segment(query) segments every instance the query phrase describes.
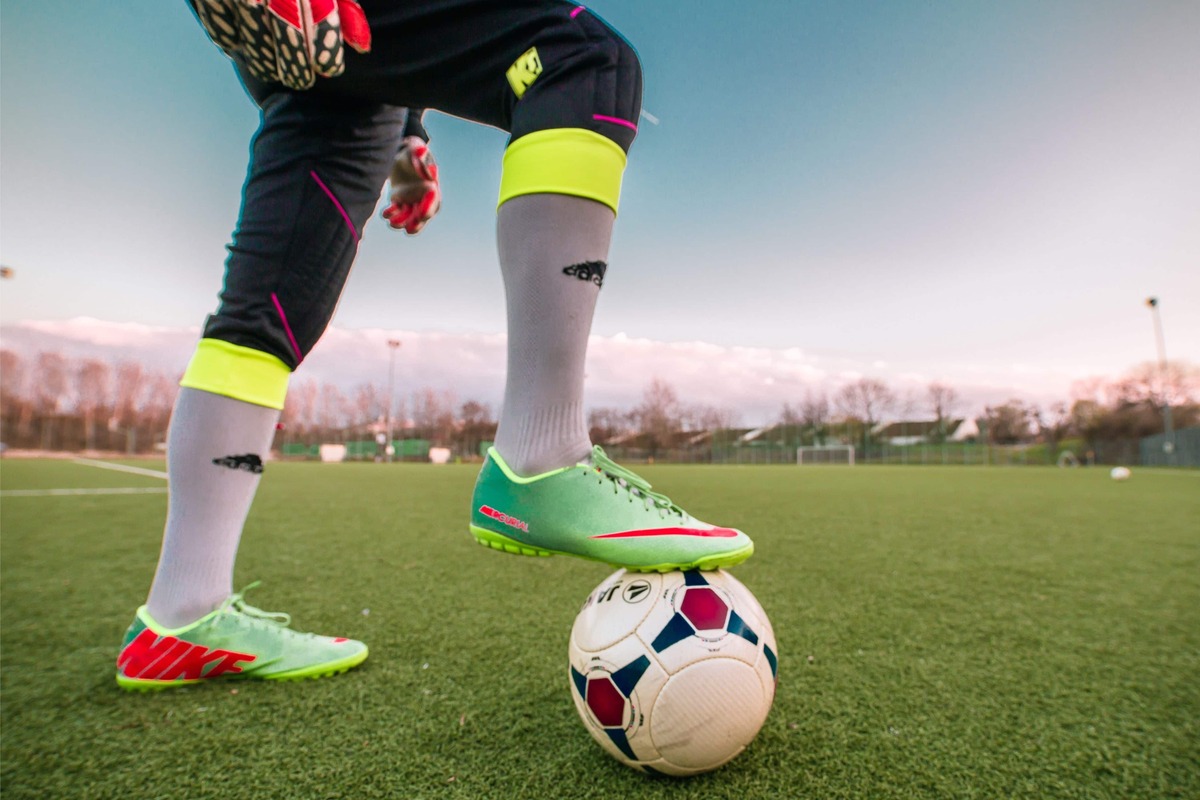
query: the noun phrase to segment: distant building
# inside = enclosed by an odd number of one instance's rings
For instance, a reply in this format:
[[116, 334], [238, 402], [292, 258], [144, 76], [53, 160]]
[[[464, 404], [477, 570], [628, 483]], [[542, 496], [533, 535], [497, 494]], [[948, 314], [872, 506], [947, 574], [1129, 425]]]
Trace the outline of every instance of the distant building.
[[[939, 441], [939, 422], [935, 420], [914, 420], [885, 423], [876, 427], [873, 433], [875, 440], [895, 446], [922, 444]], [[980, 433], [976, 421], [969, 419], [952, 419], [944, 421], [946, 442], [965, 442], [978, 440]]]

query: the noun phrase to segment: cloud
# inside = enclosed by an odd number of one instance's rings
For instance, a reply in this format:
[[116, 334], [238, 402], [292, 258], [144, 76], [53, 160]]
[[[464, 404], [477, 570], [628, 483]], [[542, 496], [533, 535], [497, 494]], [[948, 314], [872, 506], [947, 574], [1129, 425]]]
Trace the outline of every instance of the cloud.
[[33, 356], [40, 352], [56, 352], [73, 359], [95, 358], [111, 362], [136, 361], [150, 369], [168, 374], [182, 374], [200, 333], [197, 327], [166, 328], [133, 323], [110, 322], [87, 317], [79, 317], [63, 321], [25, 321], [0, 327], [0, 346], [24, 356]]
[[[1014, 396], [1041, 403], [1066, 399], [1071, 382], [1083, 376], [1019, 365], [990, 370], [971, 364], [943, 365], [891, 361], [884, 365], [872, 358], [816, 353], [802, 349], [722, 345], [703, 341], [665, 342], [621, 334], [591, 337], [587, 367], [588, 406], [628, 408], [638, 403], [646, 386], [656, 377], [669, 383], [684, 403], [732, 409], [746, 425], [773, 422], [785, 402], [797, 404], [811, 391], [835, 392], [839, 386], [862, 377], [882, 378], [901, 396], [913, 395], [919, 416], [926, 386], [934, 378], [953, 386], [963, 399], [963, 410], [975, 411]], [[460, 402], [472, 398], [498, 408], [503, 394], [506, 352], [504, 334], [331, 328], [298, 371], [295, 379], [331, 382], [348, 391], [365, 382], [387, 388], [393, 353], [386, 343], [392, 338], [402, 341], [394, 362], [396, 392], [401, 398], [422, 387], [453, 392]], [[52, 350], [72, 358], [97, 358], [115, 363], [129, 359], [170, 375], [181, 375], [199, 334], [198, 328], [167, 328], [82, 317], [63, 321], [26, 321], [0, 327], [0, 345], [28, 358]]]

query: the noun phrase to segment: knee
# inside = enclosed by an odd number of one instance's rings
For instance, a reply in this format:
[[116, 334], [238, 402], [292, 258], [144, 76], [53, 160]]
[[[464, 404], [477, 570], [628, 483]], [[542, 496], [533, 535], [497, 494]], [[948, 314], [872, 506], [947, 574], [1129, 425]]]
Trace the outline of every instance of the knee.
[[635, 50], [621, 35], [587, 11], [581, 11], [570, 18], [570, 31], [561, 36], [562, 42], [541, 43], [525, 52], [509, 70], [509, 80], [515, 95], [511, 132], [514, 141], [535, 132], [558, 129], [581, 129], [591, 131], [610, 140], [627, 153], [635, 137], [641, 108], [643, 76], [641, 62]]

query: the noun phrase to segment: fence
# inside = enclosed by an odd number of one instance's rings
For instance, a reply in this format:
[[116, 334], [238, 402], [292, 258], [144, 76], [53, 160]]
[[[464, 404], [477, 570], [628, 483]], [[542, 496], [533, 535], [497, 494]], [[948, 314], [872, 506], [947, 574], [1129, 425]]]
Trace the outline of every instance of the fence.
[[1200, 427], [1193, 427], [1173, 432], [1173, 450], [1166, 448], [1167, 438], [1165, 433], [1143, 438], [1140, 443], [1140, 463], [1144, 466], [1165, 466], [1200, 467]]
[[[961, 443], [856, 446], [855, 464], [978, 466], [1054, 466], [1061, 461], [1082, 464], [1200, 467], [1200, 426], [1174, 432], [1175, 449], [1172, 453], [1164, 452], [1165, 435], [1144, 438], [1086, 443], [1078, 439], [1065, 440], [1053, 446], [1044, 443], [1005, 445]], [[607, 454], [619, 461], [638, 463], [701, 463], [750, 465], [797, 464], [797, 446], [778, 442], [753, 441], [735, 444], [723, 443], [708, 447], [678, 448], [653, 451], [616, 445], [606, 447]], [[396, 459], [426, 460], [430, 445], [429, 440], [410, 439], [394, 441]], [[378, 451], [374, 441], [347, 441], [347, 460], [372, 460]], [[317, 445], [288, 444], [281, 449], [285, 457], [316, 459], [318, 452]], [[480, 455], [485, 454], [489, 441], [480, 445]]]
[[[1056, 464], [1057, 454], [1051, 455], [1044, 445], [1000, 446], [949, 443], [944, 445], [910, 445], [901, 447], [887, 445], [855, 446], [855, 464], [987, 465]], [[795, 464], [797, 460], [797, 446], [778, 443], [752, 442], [737, 446], [649, 451], [644, 449], [613, 446], [605, 448], [609, 455], [619, 461], [677, 463], [754, 464]]]
[[[431, 443], [425, 439], [393, 440], [394, 452], [393, 458], [397, 460], [427, 460]], [[373, 440], [349, 440], [340, 443], [346, 446], [346, 461], [374, 460], [377, 456], [382, 456], [382, 448]], [[286, 458], [315, 460], [319, 457], [320, 444], [286, 443], [281, 446], [281, 455]]]
[[[1137, 439], [1087, 444], [1080, 440], [1066, 440], [1054, 446], [1043, 443], [1000, 445], [973, 443], [918, 444], [898, 446], [884, 444], [855, 447], [855, 464], [977, 466], [1055, 466], [1061, 461], [1082, 464], [1139, 464]], [[604, 448], [617, 461], [636, 462], [739, 464], [744, 465], [797, 464], [797, 446], [778, 442], [750, 442], [707, 448], [673, 449], [651, 452], [645, 449], [614, 446]], [[1184, 466], [1185, 462], [1181, 457], [1177, 463]]]

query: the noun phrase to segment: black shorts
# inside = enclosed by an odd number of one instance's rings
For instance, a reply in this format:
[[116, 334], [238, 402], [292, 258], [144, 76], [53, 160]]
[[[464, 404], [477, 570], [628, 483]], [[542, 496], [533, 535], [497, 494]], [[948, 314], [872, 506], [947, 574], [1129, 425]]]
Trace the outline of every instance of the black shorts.
[[[319, 79], [311, 90], [295, 91], [258, 81], [241, 68], [238, 73], [262, 111], [262, 124], [254, 139], [238, 224], [233, 237], [219, 309], [207, 321], [203, 336], [268, 353], [294, 370], [322, 335], [332, 315], [356, 252], [362, 230], [376, 205], [405, 131], [407, 108], [430, 108], [511, 132], [513, 140], [544, 129], [581, 128], [602, 135], [627, 151], [635, 135], [641, 100], [641, 71], [635, 52], [622, 37], [581, 6], [558, 0], [526, 0], [522, 2], [361, 0], [372, 32], [372, 52], [361, 55], [347, 49], [345, 74], [335, 79]], [[534, 47], [541, 73], [518, 94], [510, 73]]]

